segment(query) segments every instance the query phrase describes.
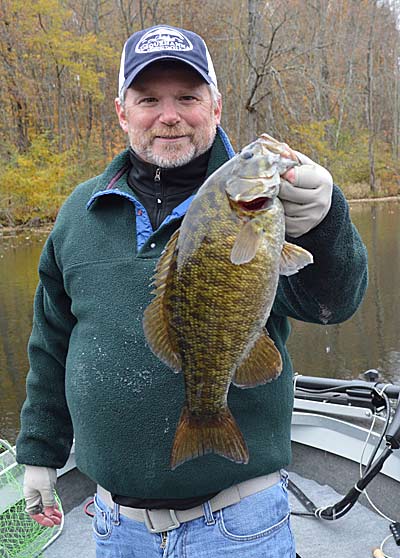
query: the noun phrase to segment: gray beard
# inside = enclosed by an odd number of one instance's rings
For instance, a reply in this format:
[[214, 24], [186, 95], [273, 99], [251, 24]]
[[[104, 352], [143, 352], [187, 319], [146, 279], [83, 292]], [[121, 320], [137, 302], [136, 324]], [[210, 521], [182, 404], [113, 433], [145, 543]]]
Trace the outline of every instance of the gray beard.
[[[153, 155], [151, 148], [144, 154], [147, 160], [151, 163], [159, 167], [166, 168], [174, 168], [186, 165], [188, 163], [197, 156], [195, 145], [191, 145], [189, 151], [184, 155], [178, 158], [172, 160], [168, 155]], [[201, 151], [204, 153], [207, 149], [205, 151]]]
[[[215, 139], [216, 133], [216, 128], [215, 133], [211, 136], [207, 145], [201, 148], [196, 148], [196, 145], [191, 144], [188, 152], [177, 158], [172, 159], [168, 155], [168, 153], [164, 155], [154, 155], [151, 147], [148, 148], [138, 156], [152, 164], [162, 168], [175, 168], [183, 166], [187, 164], [195, 158], [203, 154], [210, 149]], [[137, 155], [139, 150], [135, 149], [135, 146], [131, 144], [133, 150]], [[174, 156], [174, 149], [171, 149], [170, 153]]]

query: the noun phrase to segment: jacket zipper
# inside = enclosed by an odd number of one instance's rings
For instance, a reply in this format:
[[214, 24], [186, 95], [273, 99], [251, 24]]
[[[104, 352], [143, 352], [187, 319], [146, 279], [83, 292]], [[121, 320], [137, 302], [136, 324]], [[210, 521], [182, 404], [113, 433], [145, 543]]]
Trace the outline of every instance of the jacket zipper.
[[167, 532], [162, 532], [161, 535], [162, 539], [160, 547], [161, 549], [165, 549], [167, 545], [167, 536], [168, 536]]
[[162, 196], [161, 189], [161, 169], [157, 167], [154, 178], [156, 195], [157, 210], [156, 213], [156, 223], [158, 224], [160, 218], [162, 201], [161, 194]]

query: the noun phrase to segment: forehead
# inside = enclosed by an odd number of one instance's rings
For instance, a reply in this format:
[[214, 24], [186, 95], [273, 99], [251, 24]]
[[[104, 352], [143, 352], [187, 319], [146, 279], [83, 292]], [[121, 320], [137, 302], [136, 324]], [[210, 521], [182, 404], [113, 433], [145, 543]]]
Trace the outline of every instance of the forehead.
[[181, 62], [167, 61], [153, 63], [143, 70], [135, 79], [130, 89], [140, 91], [175, 86], [178, 88], [203, 88], [208, 91], [208, 85], [198, 73], [187, 64]]

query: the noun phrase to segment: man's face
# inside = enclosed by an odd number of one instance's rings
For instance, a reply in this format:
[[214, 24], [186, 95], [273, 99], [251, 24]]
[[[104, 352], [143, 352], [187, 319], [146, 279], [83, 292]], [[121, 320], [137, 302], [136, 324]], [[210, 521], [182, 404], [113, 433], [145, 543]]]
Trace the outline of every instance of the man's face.
[[116, 109], [122, 129], [128, 134], [131, 146], [135, 153], [145, 161], [166, 168], [182, 166], [209, 149], [214, 140], [221, 113], [221, 102], [214, 107], [209, 87], [195, 71], [185, 64], [173, 64], [165, 63], [155, 63], [140, 73], [126, 93], [124, 107], [116, 98]]

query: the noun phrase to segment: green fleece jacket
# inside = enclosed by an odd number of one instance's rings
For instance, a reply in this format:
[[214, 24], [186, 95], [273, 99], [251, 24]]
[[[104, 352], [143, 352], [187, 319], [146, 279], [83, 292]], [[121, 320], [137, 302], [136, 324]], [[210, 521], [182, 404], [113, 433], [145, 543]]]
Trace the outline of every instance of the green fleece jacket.
[[[30, 370], [27, 379], [27, 397], [21, 413], [21, 430], [17, 442], [18, 463], [59, 468], [66, 463], [74, 435], [77, 466], [80, 470], [112, 493], [139, 498], [188, 498], [217, 492], [235, 483], [280, 469], [290, 462], [290, 432], [293, 397], [292, 368], [285, 345], [290, 329], [288, 317], [311, 322], [327, 324], [342, 322], [353, 314], [361, 301], [367, 284], [367, 260], [365, 248], [350, 219], [347, 204], [339, 188], [334, 187], [331, 209], [325, 219], [313, 230], [295, 241], [313, 254], [315, 263], [289, 278], [282, 276], [267, 328], [283, 357], [284, 368], [279, 378], [267, 385], [245, 390], [230, 386], [228, 403], [249, 447], [250, 459], [248, 465], [236, 464], [216, 455], [209, 455], [189, 461], [171, 472], [169, 465], [170, 452], [184, 397], [183, 375], [173, 373], [152, 354], [145, 342], [142, 326], [143, 312], [151, 299], [150, 281], [158, 258], [170, 236], [180, 226], [181, 218], [173, 218], [149, 236], [141, 248], [137, 248], [136, 210], [126, 178], [129, 158], [126, 150], [115, 158], [103, 174], [79, 185], [64, 204], [43, 250], [39, 267], [40, 280], [35, 299], [33, 331], [29, 343]], [[218, 135], [211, 151], [208, 176], [228, 158], [226, 146]]]

